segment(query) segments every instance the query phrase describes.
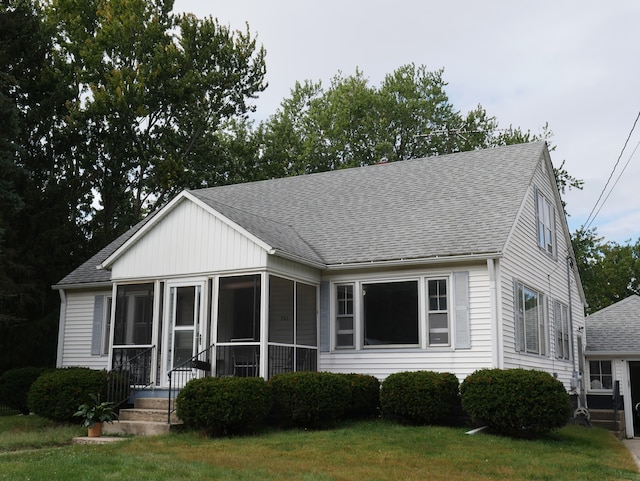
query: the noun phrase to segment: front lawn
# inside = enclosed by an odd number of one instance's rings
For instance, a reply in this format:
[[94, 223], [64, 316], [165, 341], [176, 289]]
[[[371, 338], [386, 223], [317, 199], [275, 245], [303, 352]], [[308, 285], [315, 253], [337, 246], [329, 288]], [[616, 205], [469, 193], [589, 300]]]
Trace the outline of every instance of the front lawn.
[[[606, 431], [570, 426], [542, 440], [517, 440], [482, 433], [469, 437], [462, 428], [400, 426], [386, 421], [347, 423], [336, 429], [324, 431], [276, 431], [254, 436], [225, 439], [208, 439], [192, 433], [166, 435], [146, 438], [138, 437], [107, 445], [74, 445], [0, 454], [0, 480], [62, 481], [101, 480], [300, 480], [311, 481], [416, 480], [640, 480], [631, 456], [622, 443]], [[0, 418], [0, 439], [4, 436], [6, 418]], [[19, 448], [5, 442], [0, 449], [7, 451]]]

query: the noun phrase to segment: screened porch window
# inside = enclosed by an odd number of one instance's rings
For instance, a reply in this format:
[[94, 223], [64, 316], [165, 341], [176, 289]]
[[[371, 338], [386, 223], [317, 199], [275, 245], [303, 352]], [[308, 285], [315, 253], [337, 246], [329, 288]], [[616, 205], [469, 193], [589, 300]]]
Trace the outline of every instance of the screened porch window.
[[260, 274], [255, 275], [227, 277], [219, 279], [218, 312], [218, 329], [217, 336], [218, 342], [226, 342], [242, 340], [249, 341], [260, 341], [260, 311], [261, 279]]
[[419, 324], [418, 281], [407, 281], [405, 282], [391, 282], [363, 284], [364, 344], [369, 346], [380, 345], [419, 345]]

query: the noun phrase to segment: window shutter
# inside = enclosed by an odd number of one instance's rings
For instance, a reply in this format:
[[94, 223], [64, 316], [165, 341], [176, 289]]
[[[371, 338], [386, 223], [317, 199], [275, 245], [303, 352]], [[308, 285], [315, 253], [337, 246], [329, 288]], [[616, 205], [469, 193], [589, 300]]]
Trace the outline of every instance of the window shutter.
[[100, 295], [94, 297], [94, 306], [92, 328], [91, 355], [102, 355], [102, 341], [104, 317], [104, 307], [105, 295]]
[[330, 349], [330, 285], [328, 281], [325, 281], [320, 283], [320, 352], [328, 352]]
[[469, 272], [456, 272], [453, 274], [454, 286], [454, 298], [456, 328], [455, 349], [467, 349], [471, 348], [470, 326], [469, 303]]

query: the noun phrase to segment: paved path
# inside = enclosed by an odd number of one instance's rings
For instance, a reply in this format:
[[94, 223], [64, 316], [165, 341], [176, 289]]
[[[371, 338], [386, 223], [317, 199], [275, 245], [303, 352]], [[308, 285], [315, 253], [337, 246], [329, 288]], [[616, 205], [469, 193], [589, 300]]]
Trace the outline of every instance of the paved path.
[[624, 439], [623, 442], [628, 449], [631, 453], [640, 472], [640, 438], [635, 438], [633, 439]]

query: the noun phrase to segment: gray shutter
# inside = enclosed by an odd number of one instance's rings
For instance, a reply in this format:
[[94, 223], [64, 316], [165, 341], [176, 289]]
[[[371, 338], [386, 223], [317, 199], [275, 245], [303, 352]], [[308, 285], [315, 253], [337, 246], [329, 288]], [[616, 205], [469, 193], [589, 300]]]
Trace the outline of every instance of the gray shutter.
[[330, 350], [330, 284], [327, 280], [320, 283], [320, 351], [327, 352]]
[[102, 341], [104, 317], [104, 307], [105, 295], [100, 295], [94, 297], [94, 306], [92, 328], [91, 355], [102, 355]]
[[455, 340], [455, 349], [467, 349], [471, 348], [470, 324], [469, 305], [469, 272], [454, 272], [453, 276], [454, 284], [454, 300], [456, 317], [455, 318], [456, 324], [455, 331], [456, 335]]

